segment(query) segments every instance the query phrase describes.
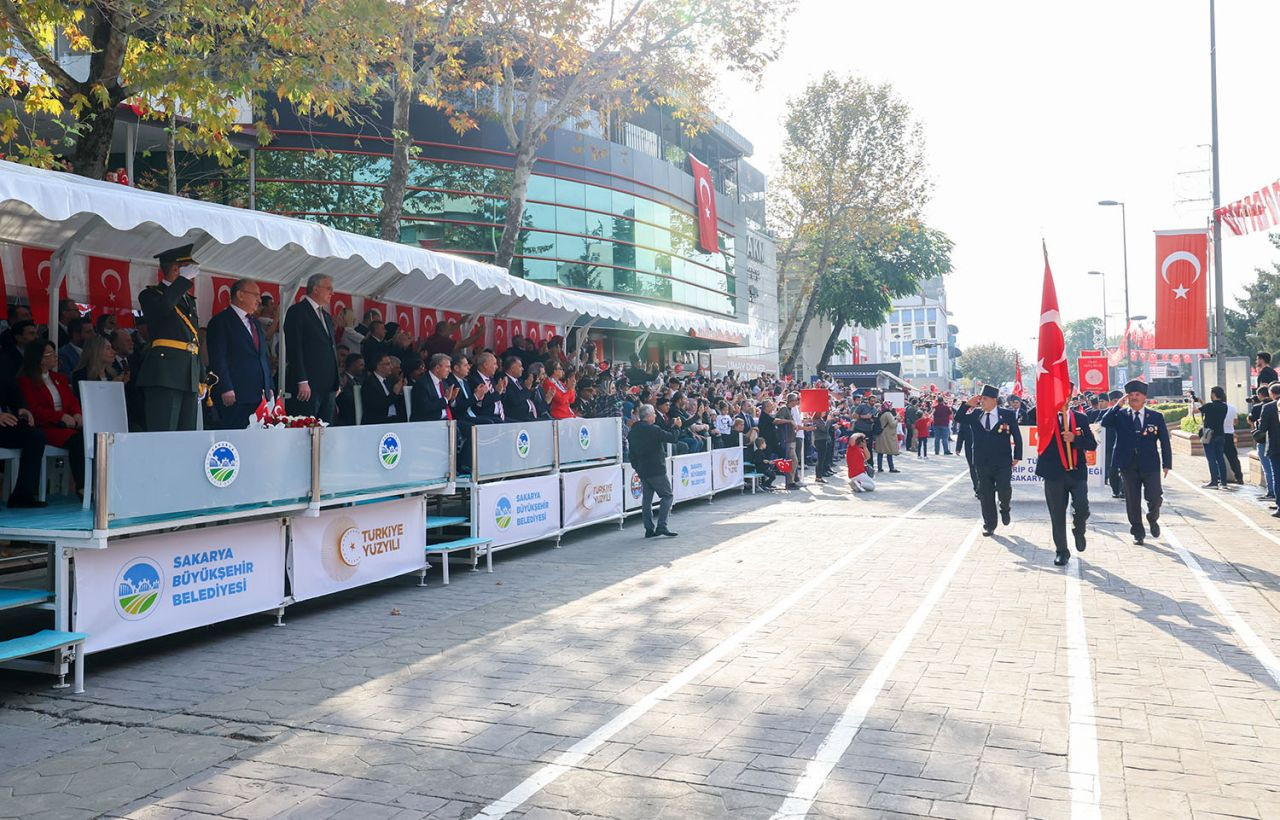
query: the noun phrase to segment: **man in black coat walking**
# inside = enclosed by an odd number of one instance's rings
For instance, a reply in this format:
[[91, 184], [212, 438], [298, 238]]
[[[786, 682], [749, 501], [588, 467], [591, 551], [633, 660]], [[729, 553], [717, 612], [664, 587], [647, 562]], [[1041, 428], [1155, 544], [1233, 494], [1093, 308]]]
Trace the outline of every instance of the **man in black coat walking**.
[[[1056, 414], [1057, 424], [1055, 436], [1038, 456], [1035, 473], [1042, 478], [1056, 552], [1055, 566], [1066, 566], [1071, 555], [1066, 538], [1066, 512], [1069, 501], [1073, 511], [1072, 530], [1076, 550], [1082, 552], [1086, 549], [1085, 526], [1089, 516], [1087, 452], [1096, 450], [1097, 443], [1085, 414], [1069, 410], [1064, 424], [1063, 414]], [[1037, 412], [1047, 412], [1047, 408], [1037, 408]]]
[[997, 525], [997, 500], [1001, 522], [1008, 527], [1011, 519], [1011, 470], [1022, 458], [1023, 441], [1016, 416], [1012, 411], [998, 408], [998, 389], [992, 385], [985, 385], [980, 396], [971, 397], [964, 410], [963, 423], [968, 424], [972, 431], [974, 473], [977, 479], [983, 522], [983, 536], [991, 536]]
[[[655, 424], [656, 412], [652, 405], [644, 404], [638, 411], [639, 420], [632, 427], [628, 435], [630, 462], [641, 482], [642, 488], [642, 514], [646, 538], [660, 535], [674, 537], [677, 533], [670, 531], [667, 526], [673, 495], [666, 460], [666, 445], [677, 442], [682, 421], [678, 418], [673, 419], [673, 428], [669, 433]], [[659, 497], [660, 505], [656, 524], [652, 512], [653, 497], [656, 493]]]

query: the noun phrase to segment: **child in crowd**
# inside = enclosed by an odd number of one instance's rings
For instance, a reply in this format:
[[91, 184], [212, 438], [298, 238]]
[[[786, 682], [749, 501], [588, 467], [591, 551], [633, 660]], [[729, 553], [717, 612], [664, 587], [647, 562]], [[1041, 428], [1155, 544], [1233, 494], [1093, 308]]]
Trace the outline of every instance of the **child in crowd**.
[[755, 440], [755, 448], [752, 453], [750, 459], [753, 468], [760, 476], [760, 486], [766, 490], [771, 490], [774, 482], [778, 474], [768, 450], [768, 442], [761, 436]]
[[926, 413], [916, 420], [914, 424], [918, 459], [923, 459], [928, 457], [927, 445], [930, 435], [931, 416]]
[[846, 451], [846, 461], [851, 489], [855, 492], [867, 492], [875, 490], [875, 483], [871, 477], [867, 475], [866, 466], [870, 458], [870, 453], [867, 447], [865, 434], [855, 433], [851, 436], [849, 445]]

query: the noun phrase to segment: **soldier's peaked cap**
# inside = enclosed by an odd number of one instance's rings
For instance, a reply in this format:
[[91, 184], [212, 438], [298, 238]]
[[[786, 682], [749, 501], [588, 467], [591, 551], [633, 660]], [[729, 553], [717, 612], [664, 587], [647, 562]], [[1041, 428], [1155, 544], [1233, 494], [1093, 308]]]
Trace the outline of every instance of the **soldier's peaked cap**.
[[182, 263], [192, 261], [192, 256], [193, 244], [189, 244], [163, 251], [155, 256], [161, 266], [166, 267], [176, 263]]

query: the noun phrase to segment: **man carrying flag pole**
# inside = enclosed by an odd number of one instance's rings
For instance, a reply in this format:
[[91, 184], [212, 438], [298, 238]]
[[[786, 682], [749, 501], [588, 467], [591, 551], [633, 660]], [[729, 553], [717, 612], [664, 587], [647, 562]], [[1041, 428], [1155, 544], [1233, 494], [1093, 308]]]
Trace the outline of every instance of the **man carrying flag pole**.
[[1070, 382], [1065, 352], [1065, 343], [1053, 279], [1046, 250], [1038, 344], [1036, 380], [1037, 402], [1035, 414], [1038, 444], [1036, 475], [1042, 478], [1056, 553], [1055, 566], [1066, 566], [1071, 555], [1066, 539], [1066, 512], [1069, 501], [1073, 511], [1072, 531], [1076, 549], [1083, 552], [1086, 547], [1085, 528], [1089, 513], [1087, 486], [1087, 451], [1096, 450], [1096, 441], [1084, 415], [1070, 410], [1068, 404], [1074, 385]]
[[1025, 390], [1023, 385], [1020, 358], [1019, 354], [1015, 353], [1015, 378], [1011, 394], [1020, 399], [1024, 397]]

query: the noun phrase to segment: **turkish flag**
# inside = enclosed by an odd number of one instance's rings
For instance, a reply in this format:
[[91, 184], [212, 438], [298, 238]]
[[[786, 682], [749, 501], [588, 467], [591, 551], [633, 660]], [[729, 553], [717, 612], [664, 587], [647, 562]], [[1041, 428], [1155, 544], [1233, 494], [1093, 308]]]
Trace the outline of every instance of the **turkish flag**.
[[[21, 260], [27, 292], [27, 297], [34, 321], [39, 324], [56, 327], [57, 315], [51, 315], [50, 310], [48, 289], [50, 284], [52, 251], [36, 248], [23, 247], [21, 251]], [[59, 294], [60, 299], [67, 299], [67, 285], [64, 277]]]
[[455, 327], [450, 337], [456, 342], [462, 340], [462, 335], [461, 328], [459, 324], [461, 320], [461, 314], [455, 312], [443, 311], [439, 317], [440, 320], [454, 323]]
[[714, 253], [719, 251], [716, 208], [714, 186], [709, 167], [690, 154], [690, 164], [695, 184], [695, 205], [698, 228], [698, 246], [705, 251]]
[[558, 329], [556, 325], [552, 324], [547, 324], [543, 326], [543, 338], [549, 342], [554, 336], [558, 335]]
[[370, 311], [376, 311], [379, 319], [385, 321], [388, 314], [387, 307], [387, 303], [368, 299], [363, 300], [363, 312], [366, 316]]
[[1077, 362], [1077, 371], [1079, 378], [1080, 389], [1096, 393], [1102, 393], [1109, 390], [1108, 361], [1105, 356], [1091, 356], [1081, 355]]
[[1065, 344], [1055, 287], [1046, 248], [1044, 252], [1045, 262], [1042, 290], [1042, 301], [1039, 329], [1036, 390], [1037, 394], [1037, 407], [1038, 453], [1042, 453], [1055, 439], [1058, 429], [1058, 417], [1070, 398], [1070, 381], [1065, 353]]
[[400, 326], [412, 331], [415, 326], [415, 309], [409, 306], [397, 305], [395, 309], [395, 323]]
[[830, 395], [826, 389], [801, 389], [799, 393], [801, 412], [806, 414], [823, 413], [828, 411]]
[[296, 292], [293, 299], [293, 303], [295, 304], [303, 300], [305, 296], [305, 288], [299, 287]]
[[426, 339], [433, 335], [435, 331], [437, 323], [437, 318], [436, 311], [428, 309], [421, 309], [419, 313], [420, 323], [420, 338]]
[[92, 313], [113, 315], [117, 317], [117, 324], [121, 326], [133, 326], [133, 306], [129, 278], [129, 262], [89, 256], [87, 264], [88, 293]]
[[216, 315], [231, 306], [231, 288], [235, 280], [229, 277], [211, 276], [211, 283], [213, 292], [212, 315]]
[[526, 337], [532, 341], [536, 345], [541, 339], [541, 334], [542, 328], [540, 324], [535, 322], [530, 322], [527, 327]]
[[1023, 386], [1021, 366], [1019, 357], [1015, 356], [1015, 378], [1012, 391], [1012, 395], [1020, 398], [1024, 396], [1025, 391]]
[[280, 305], [281, 295], [281, 287], [279, 283], [271, 283], [259, 281], [258, 283], [262, 296], [270, 295], [276, 305]]
[[493, 332], [492, 349], [498, 353], [503, 353], [508, 347], [509, 321], [505, 319], [495, 319], [493, 322]]
[[1206, 351], [1208, 347], [1207, 314], [1208, 250], [1208, 235], [1204, 229], [1183, 231], [1162, 231], [1156, 233], [1156, 294], [1154, 347], [1158, 349]]
[[341, 293], [336, 291], [331, 294], [330, 309], [331, 316], [335, 318], [345, 309], [353, 307], [354, 303], [351, 294], [347, 293]]

